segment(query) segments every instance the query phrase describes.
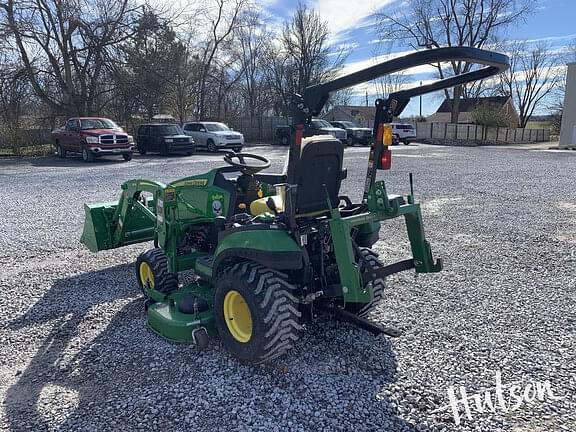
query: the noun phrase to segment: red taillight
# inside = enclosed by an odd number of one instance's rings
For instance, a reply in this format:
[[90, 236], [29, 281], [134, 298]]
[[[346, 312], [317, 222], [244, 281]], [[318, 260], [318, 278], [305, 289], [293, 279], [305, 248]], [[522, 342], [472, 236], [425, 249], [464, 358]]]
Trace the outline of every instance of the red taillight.
[[384, 170], [389, 170], [391, 167], [392, 155], [391, 150], [390, 150], [386, 147], [382, 150], [382, 154], [380, 158], [379, 169]]

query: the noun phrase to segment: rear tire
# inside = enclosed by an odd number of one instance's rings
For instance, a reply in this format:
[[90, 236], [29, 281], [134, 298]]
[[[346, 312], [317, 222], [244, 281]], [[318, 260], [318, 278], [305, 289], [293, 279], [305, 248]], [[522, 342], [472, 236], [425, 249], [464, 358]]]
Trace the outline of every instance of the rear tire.
[[136, 261], [136, 277], [138, 285], [147, 299], [149, 296], [148, 291], [148, 287], [164, 294], [170, 294], [178, 289], [178, 282], [177, 275], [169, 271], [168, 264], [168, 260], [162, 249], [156, 248], [147, 251], [141, 254]]
[[[373, 287], [373, 300], [369, 303], [365, 304], [357, 303], [347, 303], [344, 309], [364, 318], [382, 301], [384, 293], [385, 285], [385, 280], [380, 278], [372, 281]], [[375, 252], [368, 248], [359, 248], [359, 255], [357, 260], [361, 274], [363, 271], [377, 270], [385, 266], [378, 258], [378, 256]]]
[[58, 157], [64, 159], [62, 158], [66, 158], [67, 154], [67, 151], [62, 148], [61, 144], [57, 143], [56, 144], [56, 148]]
[[299, 338], [301, 312], [298, 311], [298, 302], [294, 295], [295, 287], [288, 282], [286, 275], [252, 262], [241, 262], [232, 265], [220, 272], [215, 284], [214, 305], [215, 324], [224, 346], [234, 355], [241, 360], [258, 364], [268, 362], [279, 357], [287, 352]]
[[208, 151], [214, 153], [218, 151], [218, 150], [213, 140], [212, 139], [208, 139], [207, 142], [207, 147]]
[[138, 146], [138, 150], [139, 154], [143, 156], [146, 155], [147, 152], [145, 148], [141, 146]]

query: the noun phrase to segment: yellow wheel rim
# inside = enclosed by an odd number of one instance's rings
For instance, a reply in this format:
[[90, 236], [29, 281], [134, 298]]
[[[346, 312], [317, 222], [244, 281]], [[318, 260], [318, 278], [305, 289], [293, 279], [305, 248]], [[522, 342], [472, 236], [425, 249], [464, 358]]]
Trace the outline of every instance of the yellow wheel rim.
[[248, 342], [250, 340], [252, 333], [252, 320], [250, 310], [243, 296], [238, 291], [232, 290], [225, 295], [223, 306], [224, 316], [230, 334], [238, 341], [244, 343]]
[[154, 277], [153, 272], [150, 266], [147, 262], [141, 262], [140, 266], [139, 267], [139, 271], [140, 281], [143, 287], [155, 288], [154, 287]]

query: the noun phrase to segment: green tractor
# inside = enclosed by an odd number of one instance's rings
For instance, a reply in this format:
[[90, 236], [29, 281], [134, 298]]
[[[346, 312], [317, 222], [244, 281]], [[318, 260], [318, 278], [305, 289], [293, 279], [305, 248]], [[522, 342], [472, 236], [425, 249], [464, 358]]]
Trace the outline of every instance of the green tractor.
[[[405, 196], [389, 194], [384, 181], [376, 181], [376, 171], [390, 169], [392, 133], [389, 123], [403, 111], [411, 97], [485, 78], [508, 68], [507, 56], [472, 48], [445, 48], [414, 53], [307, 89], [303, 95], [293, 95], [291, 141], [285, 172], [280, 174], [262, 172], [271, 165], [265, 157], [243, 153], [225, 153], [226, 166], [164, 184], [147, 180], [132, 180], [123, 184], [121, 197], [117, 202], [85, 205], [86, 219], [81, 242], [94, 252], [141, 242], [154, 242], [154, 248], [140, 255], [136, 262], [136, 280], [144, 295], [148, 325], [154, 332], [171, 341], [195, 343], [200, 349], [207, 345], [209, 335], [219, 335], [224, 346], [241, 360], [257, 363], [268, 362], [286, 353], [298, 339], [304, 323], [326, 315], [350, 322], [375, 334], [399, 335], [397, 331], [367, 320], [368, 314], [383, 297], [385, 277], [398, 272], [413, 269], [418, 273], [439, 272], [443, 266], [441, 260], [434, 260], [424, 232], [419, 204], [415, 200], [410, 175], [410, 193]], [[302, 137], [305, 123], [320, 113], [331, 92], [412, 67], [441, 61], [463, 61], [482, 65], [470, 72], [392, 94], [385, 100], [376, 100], [375, 139], [370, 151], [363, 197], [357, 204], [339, 192], [347, 173], [343, 166], [343, 144], [331, 136]], [[400, 262], [384, 265], [371, 247], [378, 240], [381, 221], [404, 216], [412, 257]], [[185, 271], [193, 271], [192, 282], [180, 286], [178, 274]]]

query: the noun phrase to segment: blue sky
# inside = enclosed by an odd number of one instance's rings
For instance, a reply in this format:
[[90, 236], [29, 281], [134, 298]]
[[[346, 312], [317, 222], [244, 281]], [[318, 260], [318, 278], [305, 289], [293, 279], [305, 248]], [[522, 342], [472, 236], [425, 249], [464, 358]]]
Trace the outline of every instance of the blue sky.
[[[378, 49], [376, 41], [383, 38], [378, 33], [372, 17], [373, 12], [378, 10], [390, 13], [402, 5], [402, 0], [309, 0], [306, 4], [316, 9], [327, 22], [331, 32], [331, 44], [335, 51], [344, 46], [350, 48], [344, 71], [353, 71], [374, 63], [373, 57]], [[507, 29], [504, 36], [508, 40], [524, 40], [534, 43], [542, 41], [559, 50], [576, 40], [576, 0], [540, 0], [535, 3], [535, 11], [527, 20]], [[280, 22], [292, 14], [298, 2], [297, 0], [266, 0], [266, 9], [273, 19]], [[423, 115], [432, 114], [440, 104], [443, 97], [442, 93], [423, 97]], [[371, 86], [356, 90], [358, 91], [352, 102], [356, 104], [365, 104], [365, 90], [370, 91]], [[413, 100], [405, 110], [403, 116], [417, 115], [419, 108], [417, 100]], [[431, 79], [430, 74], [418, 71], [410, 77], [417, 83], [421, 80]], [[391, 52], [401, 53], [410, 49], [406, 47], [396, 46]], [[370, 98], [369, 103], [373, 103], [374, 97]], [[539, 109], [539, 114], [545, 111]]]

